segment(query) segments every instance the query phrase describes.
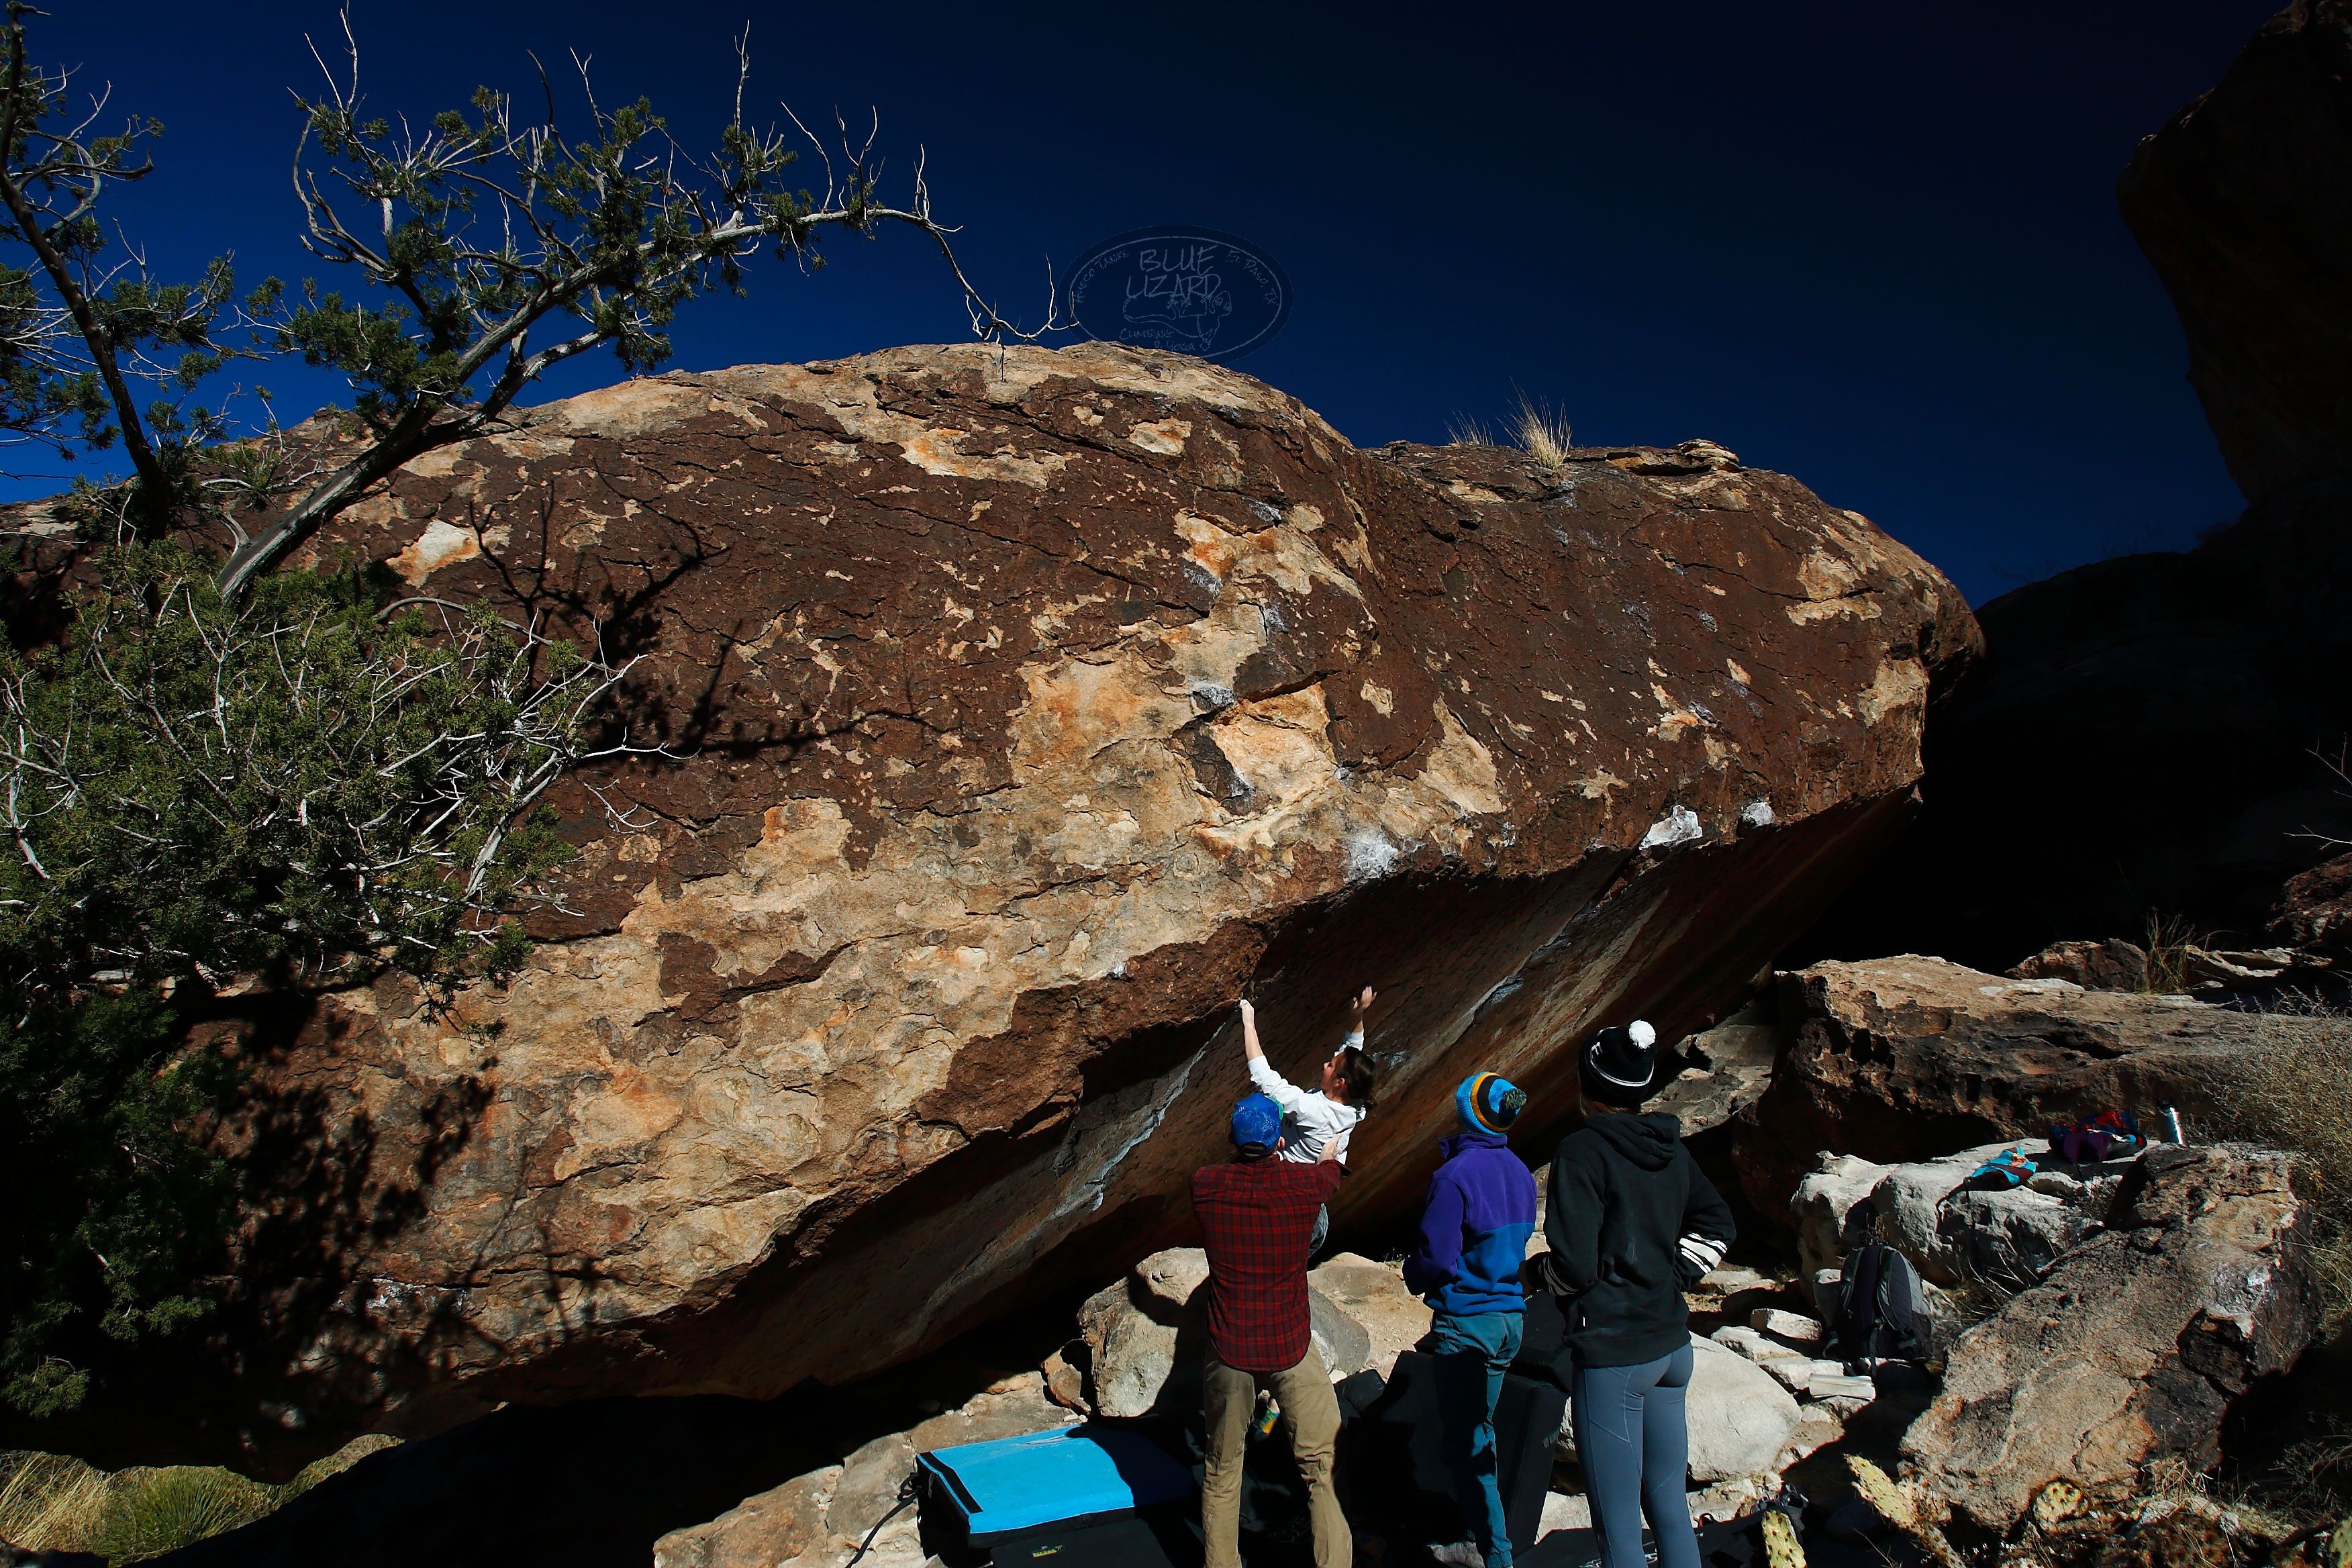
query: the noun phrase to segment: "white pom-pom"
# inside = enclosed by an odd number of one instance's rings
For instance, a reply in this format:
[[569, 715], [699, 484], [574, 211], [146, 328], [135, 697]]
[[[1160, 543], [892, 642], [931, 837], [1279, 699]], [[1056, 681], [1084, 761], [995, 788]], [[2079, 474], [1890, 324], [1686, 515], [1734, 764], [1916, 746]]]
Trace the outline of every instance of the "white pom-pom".
[[1637, 1046], [1646, 1048], [1654, 1045], [1656, 1037], [1654, 1028], [1645, 1020], [1636, 1020], [1629, 1026], [1628, 1032], [1631, 1038]]

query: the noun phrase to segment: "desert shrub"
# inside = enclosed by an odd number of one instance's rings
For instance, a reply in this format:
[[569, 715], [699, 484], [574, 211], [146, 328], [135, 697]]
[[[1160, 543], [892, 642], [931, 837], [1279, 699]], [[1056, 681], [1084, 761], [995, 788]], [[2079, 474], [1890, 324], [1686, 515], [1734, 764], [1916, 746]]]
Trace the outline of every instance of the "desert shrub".
[[86, 1550], [82, 1543], [93, 1536], [108, 1488], [108, 1477], [78, 1458], [47, 1454], [16, 1454], [5, 1484], [0, 1486], [0, 1539], [34, 1550]]
[[110, 1474], [68, 1456], [34, 1453], [7, 1455], [6, 1480], [0, 1483], [0, 1538], [28, 1549], [93, 1552], [117, 1565], [146, 1560], [254, 1522], [368, 1455], [395, 1444], [391, 1437], [372, 1436], [360, 1438], [307, 1468], [288, 1484], [272, 1486], [214, 1467], [134, 1468]]
[[2298, 1184], [2316, 1213], [2314, 1260], [2323, 1294], [2328, 1333], [2352, 1324], [2352, 1015], [2317, 1002], [2291, 996], [2277, 1000], [2263, 1016], [2255, 1047], [2242, 1062], [2227, 1131], [2290, 1152], [2298, 1157]]
[[171, 1467], [121, 1471], [111, 1478], [90, 1532], [79, 1549], [95, 1552], [117, 1565], [156, 1556], [261, 1519], [282, 1501], [281, 1489], [254, 1481], [220, 1468]]

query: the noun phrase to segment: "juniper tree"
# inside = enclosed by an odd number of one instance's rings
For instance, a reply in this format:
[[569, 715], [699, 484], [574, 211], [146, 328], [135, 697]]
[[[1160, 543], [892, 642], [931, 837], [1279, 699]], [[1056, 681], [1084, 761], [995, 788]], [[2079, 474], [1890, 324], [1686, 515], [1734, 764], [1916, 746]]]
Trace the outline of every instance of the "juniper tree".
[[[272, 570], [322, 525], [423, 452], [499, 429], [523, 394], [556, 364], [603, 349], [630, 375], [664, 363], [677, 311], [698, 294], [743, 291], [761, 258], [814, 268], [823, 236], [910, 226], [934, 243], [981, 338], [1024, 337], [969, 284], [932, 210], [919, 157], [902, 205], [884, 199], [873, 142], [841, 134], [838, 161], [785, 110], [791, 132], [747, 120], [748, 49], [738, 40], [732, 110], [711, 148], [689, 153], [645, 100], [604, 106], [578, 59], [572, 124], [542, 74], [535, 119], [492, 89], [423, 121], [374, 112], [363, 100], [347, 19], [341, 67], [298, 107], [292, 211], [318, 275], [240, 289], [226, 257], [185, 279], [157, 279], [104, 212], [114, 187], [157, 176], [158, 123], [69, 107], [70, 79], [30, 63], [31, 6], [9, 0], [0, 73], [0, 441], [125, 456], [129, 473], [80, 485], [72, 510], [94, 554], [55, 642], [0, 655], [0, 1147], [37, 1181], [0, 1205], [0, 1398], [36, 1415], [74, 1405], [89, 1375], [63, 1348], [94, 1323], [120, 1338], [173, 1330], [204, 1309], [194, 1278], [221, 1236], [229, 1174], [192, 1129], [235, 1088], [227, 1062], [185, 1044], [191, 1012], [233, 984], [318, 989], [405, 970], [433, 994], [513, 970], [525, 946], [507, 913], [536, 897], [566, 851], [536, 804], [551, 783], [590, 754], [627, 748], [602, 700], [626, 674], [583, 648], [477, 607], [398, 604], [380, 574]], [[291, 359], [340, 374], [351, 391], [329, 440], [236, 425], [219, 388], [231, 369]], [[822, 190], [788, 186], [801, 140], [821, 153]]]

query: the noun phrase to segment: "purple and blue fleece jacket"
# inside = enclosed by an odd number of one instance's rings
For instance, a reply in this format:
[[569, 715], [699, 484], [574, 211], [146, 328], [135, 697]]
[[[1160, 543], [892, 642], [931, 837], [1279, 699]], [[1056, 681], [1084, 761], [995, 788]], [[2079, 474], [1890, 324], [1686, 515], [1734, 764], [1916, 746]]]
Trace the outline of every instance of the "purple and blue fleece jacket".
[[1534, 1177], [1500, 1133], [1465, 1131], [1441, 1142], [1444, 1161], [1433, 1178], [1422, 1223], [1420, 1248], [1404, 1265], [1405, 1283], [1436, 1311], [1463, 1316], [1526, 1310], [1520, 1270], [1534, 1226], [1538, 1194]]

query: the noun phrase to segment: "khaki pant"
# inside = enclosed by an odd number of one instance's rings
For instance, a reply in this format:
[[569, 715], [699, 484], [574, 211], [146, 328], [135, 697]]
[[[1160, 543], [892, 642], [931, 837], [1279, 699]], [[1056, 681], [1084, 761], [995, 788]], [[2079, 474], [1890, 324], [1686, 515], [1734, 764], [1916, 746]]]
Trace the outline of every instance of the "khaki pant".
[[1303, 1360], [1289, 1369], [1270, 1374], [1255, 1374], [1224, 1366], [1211, 1351], [1204, 1361], [1204, 1386], [1207, 1450], [1202, 1507], [1207, 1568], [1239, 1568], [1239, 1504], [1247, 1431], [1260, 1385], [1272, 1391], [1290, 1432], [1293, 1453], [1308, 1489], [1316, 1568], [1352, 1568], [1352, 1538], [1333, 1486], [1334, 1454], [1340, 1424], [1339, 1406], [1324, 1363], [1311, 1343]]

